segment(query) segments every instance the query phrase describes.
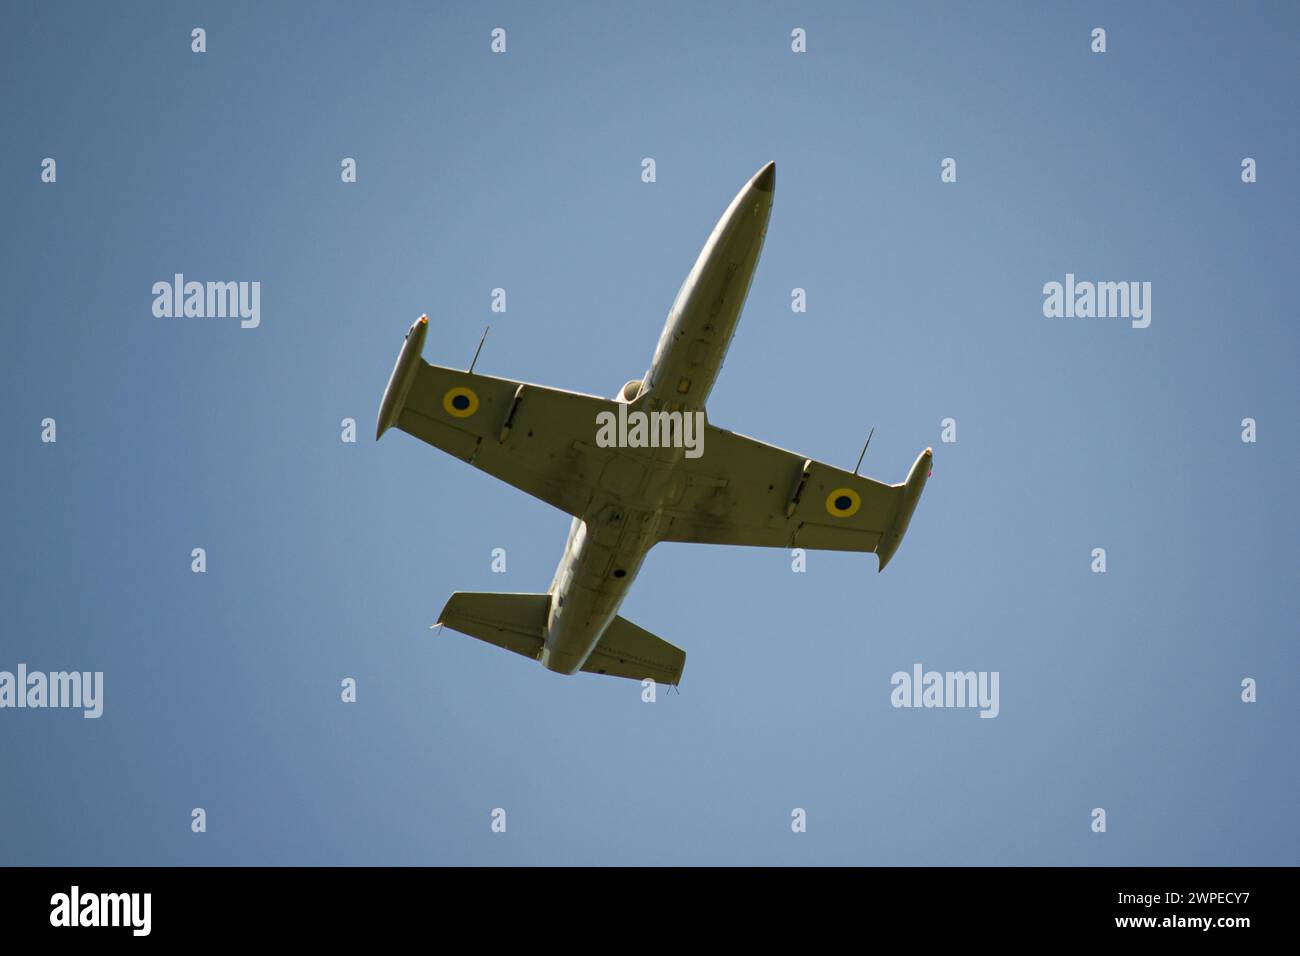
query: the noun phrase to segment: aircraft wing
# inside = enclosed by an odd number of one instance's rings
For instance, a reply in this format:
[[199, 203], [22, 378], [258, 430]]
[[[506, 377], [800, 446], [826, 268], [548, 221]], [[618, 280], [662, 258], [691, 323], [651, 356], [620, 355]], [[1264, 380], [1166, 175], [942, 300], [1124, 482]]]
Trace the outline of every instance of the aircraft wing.
[[675, 499], [665, 507], [666, 522], [660, 529], [661, 540], [686, 542], [869, 552], [877, 553], [881, 571], [897, 550], [930, 471], [932, 452], [927, 448], [917, 459], [903, 484], [887, 485], [708, 424], [705, 430], [701, 457], [682, 460], [685, 481], [674, 490]]
[[599, 411], [618, 411], [616, 402], [598, 397], [431, 365], [418, 358], [404, 369], [400, 358], [382, 408], [379, 431], [394, 426], [572, 515], [582, 514], [605, 467], [615, 451], [594, 446]]

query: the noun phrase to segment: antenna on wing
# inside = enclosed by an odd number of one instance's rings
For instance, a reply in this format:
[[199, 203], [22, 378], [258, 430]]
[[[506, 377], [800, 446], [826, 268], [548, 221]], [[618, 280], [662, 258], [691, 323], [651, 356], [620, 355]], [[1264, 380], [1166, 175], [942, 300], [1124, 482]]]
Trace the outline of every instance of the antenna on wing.
[[484, 343], [487, 335], [490, 330], [490, 325], [485, 328], [483, 335], [477, 348], [470, 366], [467, 372], [472, 373]]
[[853, 474], [856, 476], [863, 460], [871, 439], [874, 434], [874, 425], [872, 427], [861, 454], [855, 467]]

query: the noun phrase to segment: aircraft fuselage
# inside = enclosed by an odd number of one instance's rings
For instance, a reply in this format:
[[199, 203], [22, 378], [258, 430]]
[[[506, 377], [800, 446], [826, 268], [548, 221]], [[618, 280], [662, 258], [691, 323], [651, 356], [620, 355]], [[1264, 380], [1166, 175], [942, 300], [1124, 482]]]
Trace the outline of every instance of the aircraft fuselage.
[[[626, 468], [610, 469], [583, 515], [575, 517], [550, 589], [551, 601], [541, 662], [547, 669], [572, 675], [581, 668], [616, 615], [647, 554], [657, 540], [662, 507], [684, 477], [678, 467], [685, 453], [682, 447], [642, 449]], [[703, 411], [732, 339], [761, 252], [774, 195], [775, 164], [769, 163], [746, 184], [721, 216], [674, 301], [649, 368], [639, 384], [633, 383], [617, 397], [641, 411]], [[638, 477], [629, 483], [627, 468]]]

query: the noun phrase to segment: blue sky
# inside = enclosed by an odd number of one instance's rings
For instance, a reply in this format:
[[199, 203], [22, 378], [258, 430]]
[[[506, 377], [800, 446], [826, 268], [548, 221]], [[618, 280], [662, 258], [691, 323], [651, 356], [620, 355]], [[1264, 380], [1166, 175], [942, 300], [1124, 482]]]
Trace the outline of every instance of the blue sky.
[[[0, 710], [0, 862], [84, 864], [373, 863], [1297, 864], [1297, 541], [1296, 300], [1297, 10], [1289, 4], [715, 4], [8, 4], [3, 15], [3, 205], [5, 512], [0, 669], [104, 671], [104, 717], [61, 711]], [[645, 705], [635, 682], [553, 675], [534, 663], [430, 625], [453, 590], [544, 590], [570, 518], [402, 434], [368, 438], [405, 327], [428, 312], [427, 360], [463, 368], [490, 322], [479, 371], [609, 396], [645, 369], [672, 299], [720, 212], [767, 159], [779, 166], [770, 231], [739, 329], [708, 408], [712, 422], [848, 468], [875, 425], [863, 472], [894, 483], [928, 444], [936, 466], [902, 549], [884, 575], [871, 555], [813, 553], [799, 575], [786, 552], [667, 544], [655, 548], [621, 613], [689, 653], [681, 691]], [[932, 669], [999, 671], [1001, 714], [891, 708], [889, 675], [918, 663]], [[261, 324], [153, 317], [151, 286], [180, 272], [193, 279], [261, 282]], [[1152, 324], [1044, 318], [1042, 286], [1065, 278], [1152, 282]], [[357, 444], [338, 440], [343, 417], [358, 421]], [[1242, 678], [1258, 680], [1258, 703], [1240, 702]], [[341, 158], [357, 159], [358, 182], [340, 182]], [[190, 833], [191, 808], [207, 810], [208, 832]], [[492, 28], [507, 29], [507, 53], [489, 52]], [[957, 183], [939, 182], [942, 158], [957, 159]], [[489, 832], [492, 808], [507, 809], [507, 833]], [[1242, 157], [1258, 161], [1258, 183], [1241, 183]], [[790, 52], [792, 28], [807, 29], [808, 53]], [[488, 311], [494, 287], [507, 289], [508, 312]], [[1106, 28], [1108, 52], [1090, 53], [1089, 33]], [[190, 573], [193, 547], [206, 548], [208, 572]], [[57, 159], [57, 183], [40, 182], [42, 158]], [[357, 704], [338, 699], [346, 676], [358, 680]], [[190, 52], [193, 27], [207, 29], [207, 53]], [[1107, 549], [1107, 573], [1090, 573], [1093, 548]], [[790, 311], [792, 288], [807, 289], [808, 312]], [[1258, 442], [1240, 441], [1242, 418], [1257, 419]], [[1107, 809], [1107, 833], [1090, 831], [1092, 808]], [[792, 808], [807, 810], [808, 832], [791, 833]], [[43, 418], [57, 420], [57, 443], [39, 441]], [[507, 549], [508, 573], [490, 572], [495, 547]], [[642, 158], [656, 159], [657, 182], [640, 181]], [[952, 417], [958, 441], [940, 442], [940, 421]]]

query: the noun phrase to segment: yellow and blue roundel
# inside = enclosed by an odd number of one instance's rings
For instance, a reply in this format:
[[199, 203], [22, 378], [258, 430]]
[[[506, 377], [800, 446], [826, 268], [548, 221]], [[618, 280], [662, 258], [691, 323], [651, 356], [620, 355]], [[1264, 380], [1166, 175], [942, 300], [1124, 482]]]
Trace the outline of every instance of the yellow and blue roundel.
[[857, 492], [848, 488], [840, 488], [832, 491], [826, 499], [826, 509], [830, 515], [840, 518], [852, 517], [858, 511], [861, 505], [861, 499]]
[[447, 413], [458, 418], [466, 418], [473, 415], [477, 411], [479, 404], [479, 399], [475, 392], [465, 387], [455, 387], [448, 390], [443, 396], [443, 406]]

